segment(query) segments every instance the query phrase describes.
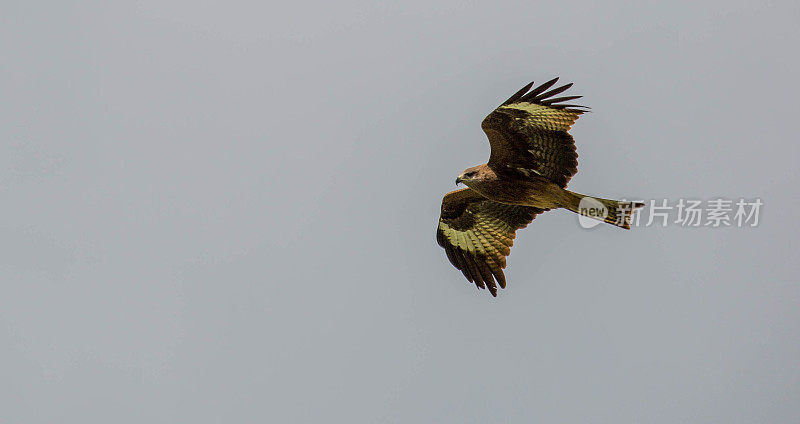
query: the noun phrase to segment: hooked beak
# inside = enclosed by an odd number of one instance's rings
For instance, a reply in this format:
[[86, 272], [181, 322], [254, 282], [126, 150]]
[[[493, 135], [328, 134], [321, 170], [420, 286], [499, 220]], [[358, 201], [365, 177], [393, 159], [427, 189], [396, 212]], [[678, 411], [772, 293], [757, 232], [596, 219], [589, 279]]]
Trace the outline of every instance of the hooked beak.
[[463, 181], [460, 176], [456, 178], [455, 182], [456, 186], [460, 183], [463, 182]]

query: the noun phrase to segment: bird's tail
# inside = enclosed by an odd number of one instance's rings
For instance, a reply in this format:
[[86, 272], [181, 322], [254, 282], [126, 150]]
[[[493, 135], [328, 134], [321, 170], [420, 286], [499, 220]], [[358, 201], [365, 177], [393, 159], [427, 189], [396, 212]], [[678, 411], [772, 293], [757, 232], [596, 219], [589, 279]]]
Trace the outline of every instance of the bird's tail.
[[624, 229], [630, 229], [632, 214], [639, 208], [645, 205], [640, 202], [619, 201], [588, 196], [566, 190], [563, 190], [564, 194], [559, 204], [563, 207], [576, 213], [614, 225]]

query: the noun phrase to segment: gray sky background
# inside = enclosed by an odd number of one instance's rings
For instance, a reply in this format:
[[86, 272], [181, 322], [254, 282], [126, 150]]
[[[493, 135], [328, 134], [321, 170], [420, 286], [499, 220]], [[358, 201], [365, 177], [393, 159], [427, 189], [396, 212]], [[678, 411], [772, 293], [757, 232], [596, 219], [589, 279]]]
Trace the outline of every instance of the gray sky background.
[[[795, 423], [800, 415], [800, 268], [797, 263], [798, 139], [800, 8], [796, 2], [498, 2], [376, 3], [363, 1], [266, 3], [152, 0], [133, 2], [3, 2], [0, 12], [0, 184], [0, 423], [292, 422]], [[470, 285], [449, 263], [433, 237], [441, 199], [462, 169], [487, 161], [489, 146], [478, 124], [489, 111], [530, 80], [541, 82], [560, 75], [592, 110], [573, 127], [581, 163], [569, 187], [583, 193], [621, 198], [762, 198], [761, 225], [756, 228], [579, 228], [576, 216], [563, 210], [543, 214], [519, 234], [506, 271], [510, 286], [496, 299]]]

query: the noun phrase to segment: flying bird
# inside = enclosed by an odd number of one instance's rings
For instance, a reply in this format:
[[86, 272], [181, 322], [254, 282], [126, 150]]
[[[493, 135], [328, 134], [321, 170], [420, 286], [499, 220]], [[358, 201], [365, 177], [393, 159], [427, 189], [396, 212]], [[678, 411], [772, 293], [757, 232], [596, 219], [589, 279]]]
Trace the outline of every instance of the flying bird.
[[539, 214], [551, 209], [562, 208], [598, 219], [624, 229], [630, 229], [630, 219], [633, 212], [644, 204], [636, 202], [624, 202], [587, 196], [566, 190], [567, 183], [577, 171], [577, 155], [573, 137], [567, 132], [582, 113], [588, 111], [588, 107], [565, 103], [583, 96], [553, 97], [571, 88], [572, 83], [550, 89], [559, 79], [555, 78], [531, 90], [533, 81], [517, 92], [488, 115], [480, 125], [490, 141], [491, 153], [487, 163], [466, 169], [456, 178], [456, 185], [462, 183], [468, 187], [450, 192], [443, 197], [437, 232], [437, 242], [444, 249], [449, 260], [471, 282], [481, 289], [488, 288], [493, 296], [497, 296], [497, 287], [506, 288], [506, 280], [503, 271], [517, 230], [524, 228]]

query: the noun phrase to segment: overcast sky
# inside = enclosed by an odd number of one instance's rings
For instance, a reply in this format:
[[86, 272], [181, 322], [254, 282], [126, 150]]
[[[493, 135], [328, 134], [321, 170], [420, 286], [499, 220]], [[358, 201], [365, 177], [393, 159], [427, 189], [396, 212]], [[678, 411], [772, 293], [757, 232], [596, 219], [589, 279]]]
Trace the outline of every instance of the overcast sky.
[[[800, 282], [798, 261], [798, 120], [800, 12], [797, 2], [509, 2], [296, 2], [147, 0], [135, 2], [3, 2], [0, 12], [0, 423], [338, 422], [347, 423], [795, 423], [800, 415]], [[581, 162], [569, 188], [602, 197], [652, 199], [762, 199], [758, 227], [641, 226], [628, 232], [605, 225], [587, 231], [567, 210], [547, 212], [518, 234], [506, 273], [510, 285], [495, 298], [469, 284], [449, 263], [434, 239], [441, 199], [464, 168], [486, 162], [490, 150], [479, 123], [493, 108], [529, 81], [543, 82], [557, 75], [576, 85], [569, 91], [593, 109], [572, 128]]]

